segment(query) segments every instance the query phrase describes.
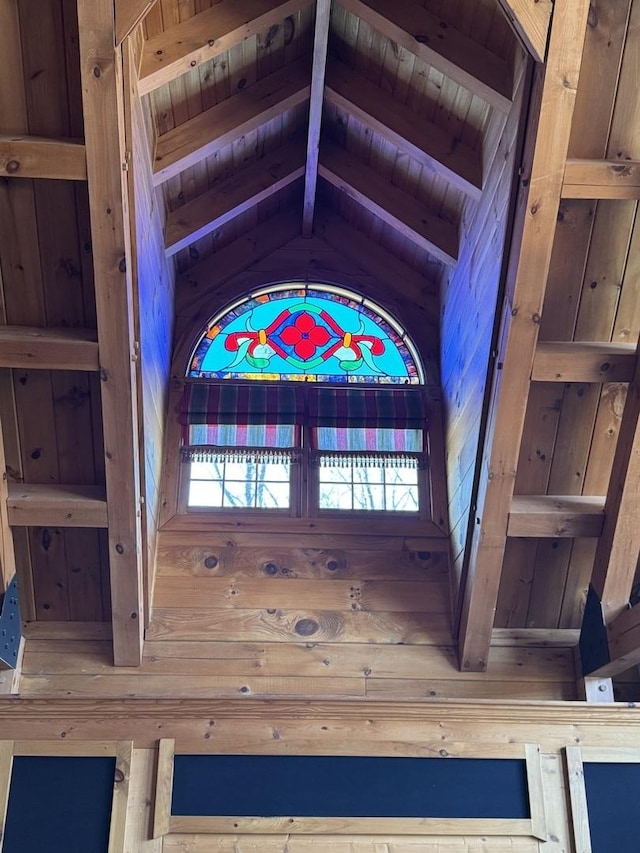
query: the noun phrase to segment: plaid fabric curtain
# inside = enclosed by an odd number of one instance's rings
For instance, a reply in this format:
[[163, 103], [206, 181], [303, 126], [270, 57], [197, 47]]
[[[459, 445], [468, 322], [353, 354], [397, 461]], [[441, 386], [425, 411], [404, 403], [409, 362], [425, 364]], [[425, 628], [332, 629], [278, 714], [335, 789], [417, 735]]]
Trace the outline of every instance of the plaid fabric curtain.
[[425, 429], [427, 425], [424, 398], [420, 390], [416, 388], [381, 387], [375, 388], [341, 387], [329, 388], [310, 388], [308, 424], [313, 427], [326, 427], [388, 429]]
[[276, 424], [295, 424], [301, 422], [304, 409], [304, 403], [298, 387], [293, 385], [274, 385], [257, 383], [253, 385], [192, 383], [186, 383], [184, 388], [180, 418], [181, 424], [242, 424], [253, 425]]

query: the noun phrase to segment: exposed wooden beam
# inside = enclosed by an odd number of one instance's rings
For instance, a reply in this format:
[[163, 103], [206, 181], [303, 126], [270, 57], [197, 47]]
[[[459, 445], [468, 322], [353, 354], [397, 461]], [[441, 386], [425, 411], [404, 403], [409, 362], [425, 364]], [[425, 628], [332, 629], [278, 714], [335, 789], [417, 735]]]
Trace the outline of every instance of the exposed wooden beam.
[[531, 377], [533, 381], [550, 382], [579, 382], [588, 383], [611, 382], [629, 382], [633, 375], [635, 364], [635, 345], [629, 344], [586, 342], [577, 341], [573, 342], [537, 342]]
[[341, 0], [340, 5], [369, 24], [377, 30], [471, 92], [503, 112], [508, 112], [511, 102], [513, 87], [511, 70], [506, 62], [454, 28], [445, 23], [413, 0], [394, 0], [393, 4], [385, 0]]
[[383, 138], [409, 154], [428, 169], [433, 171], [476, 200], [481, 196], [483, 179], [480, 153], [473, 150], [451, 134], [418, 115], [403, 103], [333, 57], [328, 62], [326, 80], [326, 99], [356, 117], [360, 122]]
[[308, 99], [310, 94], [309, 67], [306, 59], [300, 59], [282, 68], [186, 122], [158, 138], [154, 159], [154, 184], [158, 185], [245, 135], [266, 122]]
[[238, 173], [215, 180], [208, 191], [174, 211], [168, 216], [165, 234], [166, 255], [171, 256], [186, 246], [216, 229], [261, 201], [265, 200], [304, 174], [305, 154], [304, 144], [300, 141], [293, 141], [242, 168]]
[[165, 30], [145, 42], [142, 57], [138, 87], [140, 94], [146, 94], [237, 45], [249, 38], [274, 26], [281, 25], [285, 18], [310, 5], [312, 0], [289, 0], [282, 2], [275, 0], [220, 0], [215, 5]]
[[128, 35], [132, 32], [136, 25], [140, 23], [158, 0], [115, 0], [115, 35], [116, 45], [120, 45]]
[[589, 0], [567, 0], [555, 8], [529, 185], [520, 210], [507, 284], [486, 438], [482, 458], [466, 575], [459, 635], [460, 664], [463, 670], [486, 670], [502, 567], [530, 380], [552, 249], [589, 7]]
[[605, 661], [592, 671], [586, 673], [589, 677], [600, 678], [611, 678], [635, 666], [640, 665], [640, 605], [635, 605], [634, 607], [623, 609], [612, 621], [605, 625], [606, 645], [603, 643], [602, 655]]
[[361, 159], [332, 143], [328, 142], [322, 146], [319, 169], [319, 175], [335, 186], [440, 261], [450, 265], [456, 262], [458, 251], [458, 235], [456, 226], [429, 212], [425, 206], [380, 176], [374, 169], [363, 163]]
[[630, 383], [621, 422], [605, 504], [605, 524], [595, 554], [592, 585], [602, 604], [605, 619], [607, 624], [626, 608], [630, 596], [640, 552], [640, 354], [637, 354], [633, 379]]
[[601, 533], [604, 521], [604, 497], [596, 496], [579, 496], [519, 495], [513, 497], [508, 522], [507, 535], [511, 537], [555, 538], [599, 537]]
[[316, 11], [312, 71], [305, 174], [305, 184], [303, 204], [303, 220], [302, 233], [304, 237], [310, 237], [312, 233], [318, 172], [319, 145], [323, 105], [324, 87], [331, 6], [331, 0], [317, 0]]
[[566, 161], [562, 194], [562, 198], [611, 199], [640, 199], [640, 160], [606, 160], [570, 159]]
[[549, 29], [553, 7], [553, 0], [498, 0], [503, 11], [530, 54], [538, 62], [544, 62], [545, 60]]
[[81, 81], [83, 104], [98, 337], [100, 349], [102, 405], [105, 452], [105, 470], [109, 526], [108, 531], [114, 658], [115, 665], [140, 665], [144, 623], [140, 507], [140, 463], [138, 452], [137, 396], [135, 364], [137, 358], [133, 314], [133, 289], [127, 257], [130, 253], [129, 231], [125, 224], [128, 215], [123, 132], [123, 88], [120, 50], [114, 50], [115, 40], [113, 6], [108, 0], [78, 0]]
[[57, 485], [9, 484], [7, 504], [9, 524], [19, 526], [98, 527], [107, 528], [107, 504], [104, 487], [80, 485]]
[[9, 493], [8, 483], [6, 473], [6, 463], [4, 445], [3, 423], [0, 419], [0, 598], [11, 582], [16, 572], [16, 562], [13, 537], [9, 522], [7, 501]]
[[0, 367], [58, 370], [75, 370], [96, 371], [100, 368], [98, 352], [97, 334], [94, 330], [72, 329], [37, 328], [16, 326], [0, 326]]
[[0, 135], [0, 176], [15, 178], [41, 178], [84, 181], [87, 177], [85, 147], [83, 143], [78, 141], [60, 140], [28, 136]]

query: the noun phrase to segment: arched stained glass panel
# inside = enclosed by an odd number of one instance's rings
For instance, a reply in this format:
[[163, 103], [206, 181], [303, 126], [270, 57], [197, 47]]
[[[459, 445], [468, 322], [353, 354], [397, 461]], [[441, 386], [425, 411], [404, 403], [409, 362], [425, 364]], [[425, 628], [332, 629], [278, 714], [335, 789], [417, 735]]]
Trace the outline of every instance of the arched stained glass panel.
[[417, 354], [405, 331], [381, 308], [363, 297], [339, 288], [317, 284], [306, 286], [288, 284], [250, 294], [213, 319], [195, 347], [187, 372], [187, 378], [217, 379], [313, 381], [335, 383], [423, 384], [424, 376]]

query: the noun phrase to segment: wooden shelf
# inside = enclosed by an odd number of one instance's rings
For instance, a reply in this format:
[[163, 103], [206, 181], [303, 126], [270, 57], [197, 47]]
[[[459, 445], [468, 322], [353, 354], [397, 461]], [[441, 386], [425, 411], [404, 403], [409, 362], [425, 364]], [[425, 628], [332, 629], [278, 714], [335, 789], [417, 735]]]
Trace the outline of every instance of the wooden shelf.
[[556, 382], [583, 382], [587, 383], [610, 382], [628, 382], [632, 379], [635, 362], [635, 345], [629, 344], [598, 342], [539, 342], [536, 349], [531, 378], [535, 381]]
[[98, 371], [99, 367], [97, 332], [93, 330], [82, 329], [40, 328], [20, 326], [0, 326], [0, 367], [36, 369]]
[[107, 505], [104, 486], [71, 485], [9, 484], [7, 504], [9, 524], [15, 526], [46, 526], [107, 528]]
[[604, 520], [604, 506], [605, 498], [601, 496], [557, 496], [531, 495], [531, 496], [513, 496], [509, 515], [507, 536], [514, 537], [555, 538], [600, 537]]

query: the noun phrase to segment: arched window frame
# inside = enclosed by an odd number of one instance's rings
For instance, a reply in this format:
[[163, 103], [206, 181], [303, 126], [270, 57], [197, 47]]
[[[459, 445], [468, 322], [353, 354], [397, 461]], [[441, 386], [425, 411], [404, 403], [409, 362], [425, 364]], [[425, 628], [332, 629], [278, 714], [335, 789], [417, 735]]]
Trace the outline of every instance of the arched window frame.
[[[441, 444], [434, 448], [434, 437], [441, 438], [439, 399], [436, 385], [428, 380], [415, 391], [427, 401], [431, 428], [424, 430], [424, 444], [419, 454], [418, 474], [420, 497], [419, 511], [411, 512], [318, 508], [318, 472], [317, 455], [306, 441], [295, 449], [291, 483], [291, 501], [289, 509], [213, 508], [189, 506], [187, 496], [190, 478], [187, 474], [189, 463], [181, 463], [176, 448], [182, 445], [180, 425], [175, 426], [180, 417], [170, 419], [167, 452], [165, 459], [164, 496], [160, 525], [169, 529], [190, 529], [233, 526], [238, 529], [274, 531], [280, 529], [289, 531], [344, 532], [365, 531], [375, 524], [377, 533], [388, 530], [391, 535], [431, 535], [442, 536], [445, 525], [446, 507]], [[182, 350], [176, 360], [176, 373], [171, 394], [173, 413], [180, 412], [185, 387], [200, 381], [185, 378], [185, 363], [188, 364], [202, 334], [202, 329]], [[272, 388], [302, 384], [301, 395], [305, 397], [306, 387], [312, 387], [315, 391], [327, 386], [323, 383], [285, 383], [259, 380], [259, 384], [268, 385]], [[434, 465], [424, 463], [437, 457], [441, 494], [434, 499], [433, 484]], [[227, 378], [213, 384], [242, 384], [236, 380]], [[351, 293], [328, 285], [327, 290]], [[352, 386], [355, 392], [363, 386], [358, 382]], [[367, 301], [369, 305], [377, 307], [377, 303]], [[383, 309], [385, 317], [393, 315]], [[305, 410], [309, 410], [309, 402], [305, 401]], [[288, 287], [298, 287], [296, 282]], [[308, 423], [303, 430], [308, 433]]]

